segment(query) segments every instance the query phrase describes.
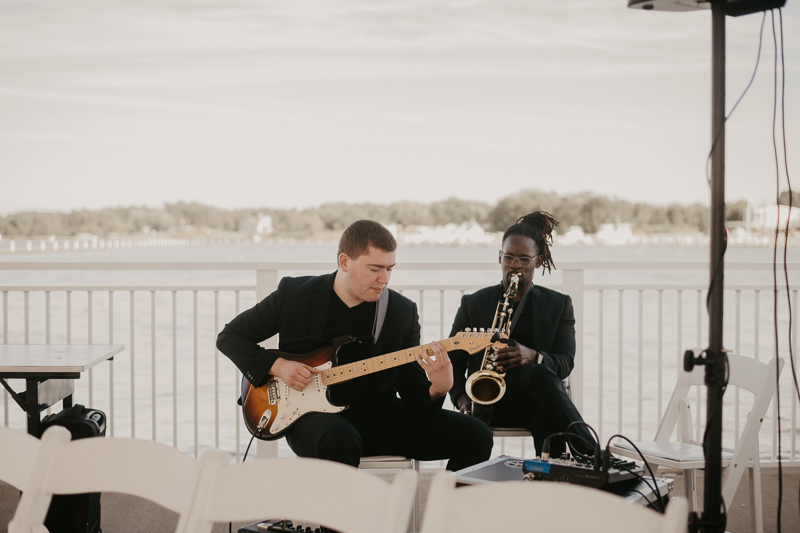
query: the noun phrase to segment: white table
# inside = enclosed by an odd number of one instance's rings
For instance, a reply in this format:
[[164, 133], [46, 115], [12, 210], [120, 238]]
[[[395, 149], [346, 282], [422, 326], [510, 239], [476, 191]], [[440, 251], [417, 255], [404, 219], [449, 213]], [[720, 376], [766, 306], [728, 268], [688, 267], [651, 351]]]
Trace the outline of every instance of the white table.
[[[40, 413], [60, 400], [64, 400], [64, 408], [71, 406], [75, 379], [79, 379], [82, 373], [102, 362], [110, 359], [124, 349], [124, 345], [91, 345], [81, 344], [59, 345], [29, 345], [0, 345], [0, 381], [28, 416], [27, 426], [29, 434], [40, 437]], [[15, 393], [6, 382], [5, 379], [26, 379], [26, 390], [22, 393]]]

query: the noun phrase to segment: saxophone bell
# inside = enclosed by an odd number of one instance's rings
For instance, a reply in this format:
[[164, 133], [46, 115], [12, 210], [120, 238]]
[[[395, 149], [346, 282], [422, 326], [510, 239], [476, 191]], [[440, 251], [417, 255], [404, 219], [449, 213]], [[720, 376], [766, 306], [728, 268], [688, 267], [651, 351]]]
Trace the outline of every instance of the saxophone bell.
[[468, 379], [466, 383], [466, 389], [468, 395], [472, 401], [484, 405], [490, 405], [500, 400], [505, 395], [506, 386], [503, 378], [505, 374], [499, 374], [491, 370], [481, 370], [472, 374]]

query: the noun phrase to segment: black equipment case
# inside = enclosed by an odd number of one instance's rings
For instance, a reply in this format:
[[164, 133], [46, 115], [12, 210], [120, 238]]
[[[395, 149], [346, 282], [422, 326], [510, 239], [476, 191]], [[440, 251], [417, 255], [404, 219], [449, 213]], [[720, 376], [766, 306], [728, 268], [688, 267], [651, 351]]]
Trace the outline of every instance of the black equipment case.
[[[50, 533], [100, 533], [100, 493], [89, 493], [87, 494], [63, 495], [54, 495], [45, 520], [45, 525]], [[106, 416], [102, 411], [87, 408], [80, 404], [76, 404], [57, 413], [49, 415], [42, 420], [41, 425], [42, 433], [51, 426], [56, 425], [62, 426], [69, 430], [72, 435], [72, 440], [91, 437], [105, 436], [106, 430]], [[85, 468], [91, 468], [90, 464]]]

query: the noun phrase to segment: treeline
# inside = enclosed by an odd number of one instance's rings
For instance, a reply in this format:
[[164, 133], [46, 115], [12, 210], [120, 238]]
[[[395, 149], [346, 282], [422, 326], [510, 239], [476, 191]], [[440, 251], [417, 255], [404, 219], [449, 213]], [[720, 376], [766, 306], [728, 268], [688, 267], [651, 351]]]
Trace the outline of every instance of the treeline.
[[0, 219], [0, 235], [9, 237], [58, 236], [70, 236], [85, 233], [101, 236], [112, 234], [156, 233], [175, 233], [187, 224], [210, 229], [236, 231], [240, 218], [245, 215], [243, 210], [226, 210], [195, 203], [166, 204], [163, 208], [143, 207], [121, 207], [96, 210], [75, 210], [68, 213], [38, 212], [26, 212], [16, 213]]
[[[272, 235], [280, 237], [305, 237], [342, 230], [355, 220], [366, 218], [403, 227], [419, 225], [431, 226], [476, 221], [488, 231], [503, 231], [520, 216], [534, 210], [544, 210], [554, 214], [561, 223], [559, 229], [562, 233], [573, 226], [580, 226], [585, 233], [594, 233], [605, 223], [629, 223], [635, 231], [644, 232], [695, 231], [708, 232], [708, 208], [700, 204], [659, 206], [643, 203], [634, 203], [589, 193], [563, 195], [535, 190], [525, 190], [501, 199], [495, 205], [452, 198], [428, 204], [404, 201], [396, 202], [388, 205], [333, 203], [303, 210], [287, 209], [223, 209], [193, 202], [168, 204], [160, 208], [148, 207], [123, 207], [94, 210], [76, 210], [68, 213], [22, 212], [0, 218], [0, 235], [7, 237], [73, 236], [82, 233], [104, 236], [108, 235], [237, 232], [252, 232], [258, 220], [265, 216], [272, 218]], [[747, 202], [740, 201], [726, 206], [726, 219], [731, 221], [743, 220]], [[800, 198], [795, 191], [792, 199]], [[785, 195], [788, 204], [788, 191]]]

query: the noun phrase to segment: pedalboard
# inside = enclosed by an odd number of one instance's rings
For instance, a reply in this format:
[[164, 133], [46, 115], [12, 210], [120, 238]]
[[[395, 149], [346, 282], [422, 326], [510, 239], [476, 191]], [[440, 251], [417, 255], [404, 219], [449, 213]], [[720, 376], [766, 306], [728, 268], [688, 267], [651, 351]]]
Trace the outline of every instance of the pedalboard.
[[645, 471], [632, 461], [626, 461], [612, 457], [606, 469], [595, 469], [590, 461], [574, 458], [567, 455], [561, 458], [544, 460], [538, 459], [524, 461], [523, 470], [526, 479], [562, 482], [581, 485], [606, 490], [614, 490], [638, 483]]
[[238, 533], [264, 533], [268, 532], [279, 533], [322, 533], [321, 525], [315, 524], [293, 524], [291, 520], [271, 519], [243, 527], [238, 530]]

